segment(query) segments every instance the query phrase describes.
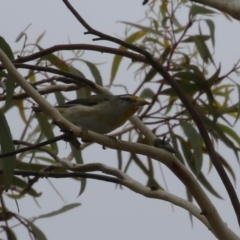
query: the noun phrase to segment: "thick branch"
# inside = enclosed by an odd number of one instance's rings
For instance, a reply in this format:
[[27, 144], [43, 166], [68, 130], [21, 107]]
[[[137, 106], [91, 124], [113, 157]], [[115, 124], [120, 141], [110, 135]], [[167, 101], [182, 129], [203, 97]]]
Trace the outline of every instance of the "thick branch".
[[220, 161], [214, 149], [211, 141], [207, 131], [199, 113], [195, 109], [179, 85], [175, 80], [157, 60], [153, 58], [153, 57], [149, 52], [144, 49], [128, 43], [121, 40], [98, 31], [92, 28], [79, 14], [72, 6], [67, 0], [63, 0], [64, 3], [76, 18], [87, 30], [86, 34], [91, 34], [96, 36], [100, 38], [94, 39], [95, 40], [105, 40], [113, 42], [121, 45], [145, 56], [150, 65], [161, 75], [164, 77], [164, 78], [171, 86], [173, 88], [188, 111], [196, 124], [202, 137], [209, 154], [210, 158], [218, 173], [227, 191], [230, 198], [238, 220], [240, 226], [240, 203], [234, 188]]
[[192, 0], [190, 1], [205, 5], [209, 6], [224, 12], [228, 14], [232, 17], [237, 20], [240, 20], [240, 1], [238, 0]]
[[[211, 227], [207, 220], [205, 216], [201, 215], [201, 210], [191, 203], [186, 200], [161, 190], [152, 190], [148, 187], [147, 187], [136, 181], [126, 174], [119, 170], [100, 163], [94, 163], [82, 165], [78, 164], [73, 164], [68, 161], [68, 169], [76, 172], [60, 173], [47, 172], [25, 171], [20, 171], [18, 170], [14, 171], [14, 175], [27, 176], [43, 177], [52, 178], [83, 178], [92, 179], [119, 184], [125, 186], [133, 191], [142, 195], [146, 197], [151, 198], [163, 200], [185, 209], [198, 219], [211, 231]], [[112, 177], [104, 175], [87, 173], [88, 171], [92, 172], [93, 171], [101, 171], [104, 173], [115, 176], [116, 177]], [[0, 175], [2, 172], [0, 169]]]

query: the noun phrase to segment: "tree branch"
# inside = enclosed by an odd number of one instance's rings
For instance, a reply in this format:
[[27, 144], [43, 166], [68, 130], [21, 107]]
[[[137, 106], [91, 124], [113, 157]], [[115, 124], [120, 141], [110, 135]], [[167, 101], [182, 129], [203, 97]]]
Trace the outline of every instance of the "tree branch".
[[[109, 182], [122, 185], [137, 193], [138, 193], [148, 198], [158, 199], [163, 200], [169, 202], [186, 210], [198, 219], [211, 231], [211, 227], [204, 215], [201, 215], [201, 210], [193, 204], [184, 199], [183, 199], [172, 194], [166, 192], [162, 190], [152, 190], [148, 187], [147, 187], [136, 181], [129, 176], [123, 172], [119, 170], [100, 163], [94, 163], [81, 165], [79, 164], [73, 164], [68, 161], [66, 161], [69, 170], [73, 170], [75, 172], [61, 173], [44, 172], [28, 171], [23, 171], [15, 170], [14, 175], [27, 177], [32, 176], [40, 178], [40, 177], [55, 178], [59, 179], [60, 178], [82, 178], [93, 179], [101, 181]], [[110, 175], [111, 175], [116, 177], [112, 177], [104, 175], [87, 173], [85, 173], [91, 171], [101, 171]], [[2, 174], [2, 170], [0, 170], [0, 174]]]
[[[238, 197], [232, 184], [221, 163], [214, 149], [211, 141], [207, 131], [200, 115], [196, 110], [187, 97], [184, 92], [179, 85], [159, 62], [158, 60], [154, 59], [152, 55], [147, 51], [132, 44], [130, 44], [119, 39], [108, 35], [98, 31], [92, 28], [79, 14], [73, 7], [68, 0], [62, 0], [67, 7], [81, 24], [81, 25], [85, 27], [87, 31], [85, 34], [90, 34], [100, 37], [93, 40], [105, 40], [116, 43], [127, 48], [132, 50], [145, 56], [148, 62], [158, 73], [164, 77], [164, 78], [171, 86], [175, 91], [190, 114], [192, 118], [196, 124], [205, 144], [209, 154], [210, 158], [218, 173], [227, 191], [230, 198], [236, 215], [240, 226], [240, 203]], [[146, 137], [152, 138], [153, 136], [148, 131]]]
[[198, 3], [200, 4], [209, 6], [214, 8], [220, 11], [222, 11], [228, 14], [232, 17], [237, 20], [240, 20], [240, 13], [239, 15], [240, 9], [240, 4], [239, 0], [192, 0], [190, 1]]
[[[216, 209], [191, 173], [187, 170], [188, 169], [179, 162], [173, 155], [164, 150], [157, 148], [137, 143], [128, 142], [116, 140], [103, 135], [98, 134], [91, 131], [85, 131], [69, 122], [30, 85], [20, 74], [14, 67], [3, 51], [0, 48], [0, 59], [7, 70], [14, 78], [21, 87], [38, 103], [45, 113], [53, 118], [55, 122], [57, 122], [60, 127], [64, 129], [68, 129], [72, 132], [74, 136], [94, 141], [106, 147], [144, 155], [148, 156], [156, 160], [161, 162], [167, 166], [183, 183], [189, 190], [193, 196], [196, 200], [205, 216], [209, 222], [212, 230], [216, 235], [220, 239], [226, 240], [227, 239], [239, 239], [225, 224], [220, 217]], [[61, 162], [62, 160], [57, 159]]]

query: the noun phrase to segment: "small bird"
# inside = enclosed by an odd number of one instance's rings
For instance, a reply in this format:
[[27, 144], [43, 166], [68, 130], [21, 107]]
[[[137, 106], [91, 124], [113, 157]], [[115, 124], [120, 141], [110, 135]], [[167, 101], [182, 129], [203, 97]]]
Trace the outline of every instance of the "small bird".
[[[150, 103], [143, 99], [134, 95], [129, 94], [119, 95], [110, 95], [103, 94], [99, 95], [93, 95], [89, 97], [77, 99], [66, 103], [61, 105], [55, 106], [58, 111], [68, 120], [72, 123], [76, 125], [101, 134], [106, 134], [114, 130], [124, 124], [140, 107], [145, 105], [149, 105]], [[41, 109], [38, 107], [32, 107], [33, 111], [37, 112], [41, 112]]]

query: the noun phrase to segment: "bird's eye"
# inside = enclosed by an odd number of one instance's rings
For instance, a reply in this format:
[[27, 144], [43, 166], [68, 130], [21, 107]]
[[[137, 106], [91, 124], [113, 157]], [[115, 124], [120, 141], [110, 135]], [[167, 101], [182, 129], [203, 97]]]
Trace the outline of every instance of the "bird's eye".
[[132, 102], [134, 100], [128, 95], [122, 95], [121, 98], [122, 101], [128, 102]]

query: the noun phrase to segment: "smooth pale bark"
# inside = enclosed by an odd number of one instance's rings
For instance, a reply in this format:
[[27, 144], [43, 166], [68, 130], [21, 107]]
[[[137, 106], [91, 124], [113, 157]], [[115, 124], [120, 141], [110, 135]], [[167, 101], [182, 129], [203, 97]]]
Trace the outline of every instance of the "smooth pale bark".
[[224, 12], [228, 14], [232, 17], [237, 20], [240, 20], [240, 1], [238, 0], [192, 0], [192, 2], [195, 2], [204, 5], [212, 7], [216, 9]]

